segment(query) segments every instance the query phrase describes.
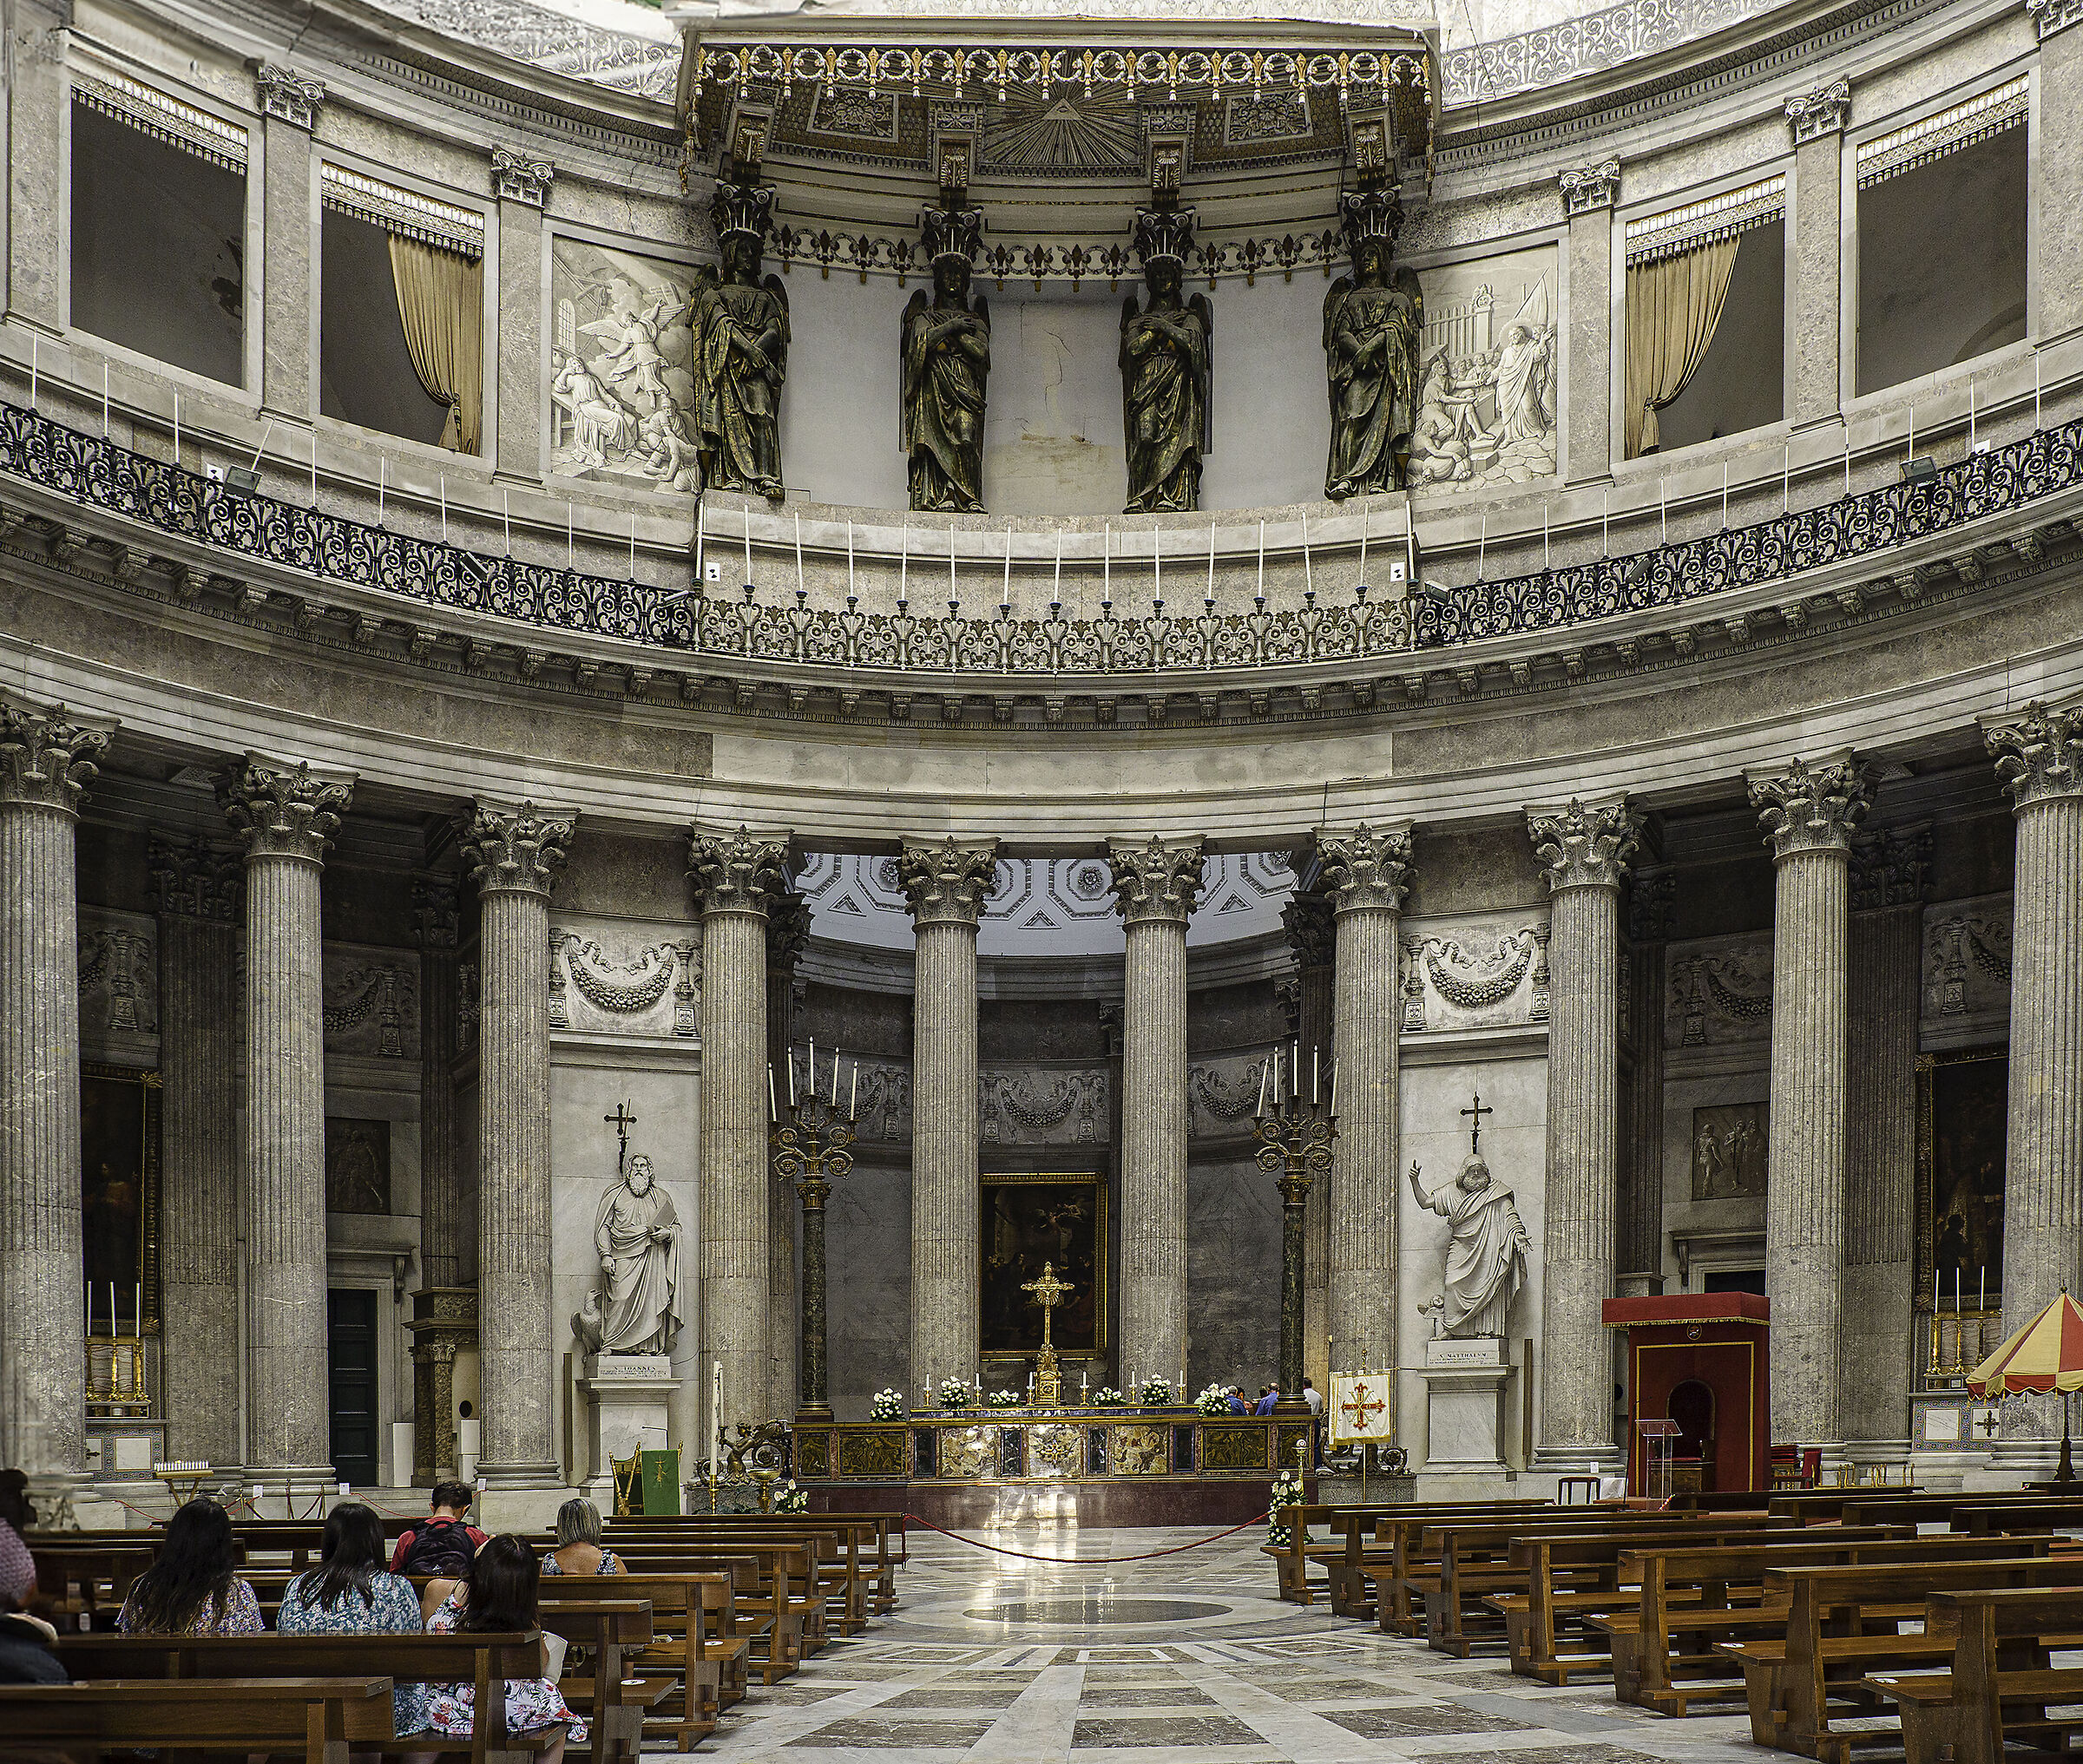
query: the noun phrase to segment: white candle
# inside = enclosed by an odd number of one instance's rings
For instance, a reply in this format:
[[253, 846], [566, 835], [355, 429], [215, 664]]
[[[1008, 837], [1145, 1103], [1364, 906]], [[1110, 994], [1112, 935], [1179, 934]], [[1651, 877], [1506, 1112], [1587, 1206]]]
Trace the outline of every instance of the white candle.
[[752, 539], [749, 503], [745, 515], [744, 547], [745, 571], [745, 583], [748, 587], [753, 585], [752, 557]]
[[850, 519], [847, 525], [848, 564], [848, 585], [850, 600], [855, 596], [856, 585], [855, 572], [855, 546], [853, 523]]
[[85, 1320], [86, 1334], [90, 1337], [93, 1333], [91, 1289], [91, 1283], [88, 1282], [85, 1285]]
[[1312, 1105], [1320, 1101], [1320, 1049], [1312, 1045]]
[[1265, 1108], [1266, 1092], [1270, 1065], [1270, 1061], [1262, 1061], [1261, 1076], [1261, 1085], [1255, 1113], [1258, 1117], [1263, 1117]]
[[693, 551], [695, 593], [700, 595], [705, 574], [703, 565], [703, 553], [706, 533], [706, 502], [698, 495], [697, 504], [697, 532], [695, 536]]
[[858, 1064], [857, 1059], [852, 1067], [850, 1085], [850, 1093], [848, 1116], [850, 1122], [857, 1118]]
[[839, 1051], [835, 1047], [833, 1057], [833, 1072], [831, 1101], [836, 1110], [837, 1093], [840, 1061]]
[[806, 1071], [810, 1097], [814, 1100], [816, 1094], [816, 1059], [814, 1035], [810, 1039]]
[[1986, 1310], [1986, 1281], [1987, 1270], [1986, 1264], [1980, 1269], [1978, 1297], [1978, 1310]]
[[1264, 598], [1265, 541], [1265, 523], [1262, 519], [1258, 524], [1257, 578], [1257, 597], [1262, 602]]
[[797, 1098], [794, 1079], [792, 1051], [788, 1053], [786, 1060], [787, 1086], [790, 1093], [792, 1111], [797, 1106]]
[[[794, 548], [798, 593], [805, 590], [805, 579], [801, 538], [800, 515], [798, 510], [794, 516]], [[633, 557], [634, 559], [634, 522], [633, 519]]]
[[1330, 1096], [1330, 1115], [1335, 1120], [1337, 1113], [1337, 1100], [1338, 1070], [1338, 1064], [1334, 1059]]
[[770, 1100], [770, 1122], [778, 1123], [778, 1105], [776, 1101], [774, 1077], [770, 1061], [767, 1066], [766, 1075]]
[[134, 1299], [134, 1308], [135, 1330], [141, 1338], [141, 1282], [135, 1286]]
[[1111, 530], [1109, 522], [1103, 527], [1103, 605], [1110, 601], [1110, 542]]
[[[712, 1371], [712, 1437], [720, 1436], [723, 1429], [722, 1411], [722, 1364], [720, 1359], [713, 1360]], [[719, 1454], [713, 1448], [710, 1460], [713, 1466]]]
[[1006, 548], [1002, 581], [1002, 605], [1009, 605], [1009, 585], [1013, 535], [1012, 523], [1009, 521], [1006, 534]]

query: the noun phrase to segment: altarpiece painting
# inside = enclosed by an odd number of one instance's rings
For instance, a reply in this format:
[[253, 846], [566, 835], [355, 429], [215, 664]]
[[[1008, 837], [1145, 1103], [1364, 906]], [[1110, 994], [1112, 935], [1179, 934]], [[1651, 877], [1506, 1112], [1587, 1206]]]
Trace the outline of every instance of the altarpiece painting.
[[1103, 1177], [1095, 1173], [987, 1173], [982, 1176], [980, 1348], [982, 1355], [1030, 1355], [1041, 1347], [1042, 1310], [1022, 1289], [1042, 1275], [1045, 1262], [1074, 1289], [1053, 1315], [1053, 1342], [1059, 1352], [1072, 1354], [1097, 1354], [1106, 1346], [1107, 1239], [1107, 1191]]
[[128, 1328], [141, 1289], [147, 1323], [156, 1321], [160, 1154], [160, 1081], [158, 1072], [89, 1064], [82, 1068], [81, 1111], [82, 1269], [97, 1321], [108, 1314], [114, 1287], [114, 1306]]
[[1918, 1291], [1920, 1302], [1928, 1303], [1935, 1275], [1948, 1307], [1956, 1289], [1969, 1306], [1984, 1292], [1991, 1308], [1999, 1301], [2002, 1265], [2007, 1098], [2007, 1052], [2003, 1048], [1988, 1048], [1922, 1055], [1917, 1059], [1918, 1177], [1917, 1190]]

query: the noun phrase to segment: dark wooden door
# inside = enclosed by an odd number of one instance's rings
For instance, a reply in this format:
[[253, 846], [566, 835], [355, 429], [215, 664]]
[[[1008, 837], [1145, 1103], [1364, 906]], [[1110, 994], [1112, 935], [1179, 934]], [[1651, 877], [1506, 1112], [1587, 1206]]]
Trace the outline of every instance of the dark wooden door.
[[331, 1454], [337, 1478], [358, 1486], [374, 1485], [378, 1477], [378, 1389], [376, 1317], [377, 1293], [368, 1290], [335, 1289], [329, 1292], [329, 1378]]

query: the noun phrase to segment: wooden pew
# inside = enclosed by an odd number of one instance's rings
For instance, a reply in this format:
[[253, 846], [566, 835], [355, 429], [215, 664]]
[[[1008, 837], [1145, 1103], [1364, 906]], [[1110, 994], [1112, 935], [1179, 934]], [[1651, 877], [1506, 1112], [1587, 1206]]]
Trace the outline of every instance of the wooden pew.
[[[57, 1748], [209, 1748], [245, 1752], [302, 1752], [306, 1764], [350, 1764], [350, 1753], [392, 1739], [391, 1681], [385, 1676], [355, 1677], [100, 1681], [62, 1686], [0, 1686], [0, 1725], [12, 1748], [36, 1745]], [[488, 1749], [474, 1764], [518, 1764], [525, 1754]]]
[[[811, 1539], [743, 1537], [697, 1538], [676, 1544], [667, 1555], [651, 1555], [628, 1564], [632, 1573], [691, 1574], [722, 1572], [733, 1574], [733, 1611], [742, 1632], [753, 1643], [751, 1662], [760, 1667], [766, 1683], [793, 1671], [803, 1658], [822, 1649], [826, 1633], [824, 1597], [816, 1577], [816, 1545]], [[749, 1575], [735, 1564], [751, 1564]]]
[[559, 1688], [570, 1707], [592, 1722], [591, 1745], [595, 1764], [621, 1760], [632, 1764], [641, 1752], [646, 1715], [674, 1689], [670, 1681], [650, 1682], [631, 1675], [632, 1658], [646, 1650], [654, 1640], [653, 1610], [648, 1600], [610, 1597], [593, 1599], [563, 1597], [555, 1591], [537, 1603], [541, 1628], [585, 1650], [587, 1664], [583, 1674], [575, 1669], [570, 1654]]
[[[1427, 1528], [1456, 1519], [1479, 1521], [1500, 1516], [1497, 1503], [1474, 1503], [1469, 1505], [1415, 1505], [1393, 1517], [1377, 1520], [1373, 1548], [1362, 1544], [1355, 1564], [1345, 1571], [1357, 1588], [1349, 1602], [1369, 1608], [1383, 1633], [1408, 1636], [1421, 1634], [1425, 1621], [1421, 1604], [1428, 1596], [1437, 1597], [1437, 1557], [1425, 1555], [1423, 1540]], [[1612, 1513], [1614, 1508], [1565, 1509], [1538, 1502], [1528, 1508], [1506, 1509], [1532, 1517], [1573, 1511], [1585, 1514]]]
[[2083, 1703], [2083, 1669], [2048, 1667], [2049, 1648], [2074, 1648], [2083, 1632], [2083, 1590], [2030, 1588], [1932, 1592], [1929, 1601], [1929, 1629], [1952, 1646], [1948, 1669], [1911, 1676], [1880, 1673], [1863, 1681], [1874, 1695], [1896, 1702], [1901, 1713], [1905, 1764], [2001, 1764], [2007, 1738], [2032, 1735], [2040, 1753], [2066, 1753], [2069, 1735], [2083, 1728], [2083, 1715], [2053, 1713], [2059, 1706]]
[[[1364, 1617], [1374, 1615], [1370, 1583], [1361, 1577], [1361, 1568], [1383, 1520], [1409, 1517], [1482, 1516], [1539, 1512], [1552, 1508], [1553, 1503], [1530, 1499], [1497, 1502], [1343, 1504], [1291, 1510], [1311, 1516], [1308, 1521], [1327, 1533], [1324, 1539], [1305, 1544], [1291, 1525], [1288, 1545], [1262, 1545], [1262, 1552], [1275, 1556], [1282, 1599], [1310, 1604], [1318, 1589], [1307, 1580], [1308, 1564], [1320, 1562], [1326, 1571], [1323, 1589], [1337, 1615]], [[1282, 1509], [1281, 1523], [1290, 1523], [1285, 1517], [1291, 1510]]]
[[[549, 1582], [540, 1608], [545, 1621], [555, 1621], [561, 1599], [576, 1595], [588, 1608], [605, 1590], [647, 1602], [652, 1610], [653, 1633], [648, 1645], [625, 1656], [626, 1665], [648, 1685], [660, 1687], [655, 1695], [647, 1689], [641, 1697], [645, 1730], [667, 1737], [683, 1752], [714, 1728], [721, 1710], [744, 1697], [751, 1664], [762, 1663], [765, 1683], [794, 1671], [793, 1661], [754, 1662], [748, 1636], [736, 1631], [733, 1572], [629, 1573], [604, 1577], [558, 1576]], [[757, 1583], [752, 1563], [737, 1564], [746, 1582]]]
[[47, 1603], [52, 1621], [62, 1628], [112, 1625], [135, 1580], [153, 1564], [154, 1550], [135, 1540], [112, 1541], [106, 1539], [51, 1541], [38, 1534], [30, 1547], [36, 1571], [38, 1593]]
[[896, 1608], [897, 1598], [893, 1573], [908, 1560], [905, 1515], [901, 1512], [817, 1512], [792, 1515], [689, 1515], [620, 1518], [608, 1523], [605, 1541], [613, 1548], [627, 1539], [661, 1540], [691, 1533], [724, 1535], [733, 1525], [756, 1525], [763, 1522], [812, 1523], [829, 1528], [843, 1527], [858, 1531], [861, 1538], [859, 1551], [865, 1573], [869, 1548], [874, 1550], [870, 1596], [871, 1615], [884, 1615]]
[[[1784, 1635], [1720, 1644], [1742, 1667], [1754, 1743], [1837, 1764], [1847, 1764], [1854, 1735], [1831, 1727], [1833, 1721], [1875, 1715], [1876, 1700], [1860, 1681], [1890, 1668], [1925, 1669], [1942, 1662], [1952, 1651], [1949, 1639], [1927, 1630], [1901, 1632], [1902, 1612], [1935, 1590], [2032, 1586], [2083, 1587], [2083, 1555], [2051, 1556], [2051, 1537], [1994, 1539], [1989, 1557], [1970, 1560], [1767, 1569], [1764, 1590], [1789, 1597]], [[1855, 1736], [1871, 1744], [1870, 1734]]]
[[635, 1570], [654, 1567], [670, 1570], [684, 1562], [684, 1552], [692, 1543], [713, 1543], [730, 1547], [746, 1542], [800, 1543], [810, 1555], [804, 1593], [817, 1603], [820, 1617], [829, 1619], [834, 1610], [841, 1634], [856, 1635], [867, 1625], [870, 1573], [862, 1556], [862, 1544], [871, 1528], [791, 1516], [691, 1526], [668, 1539], [623, 1537], [613, 1544], [628, 1565]]

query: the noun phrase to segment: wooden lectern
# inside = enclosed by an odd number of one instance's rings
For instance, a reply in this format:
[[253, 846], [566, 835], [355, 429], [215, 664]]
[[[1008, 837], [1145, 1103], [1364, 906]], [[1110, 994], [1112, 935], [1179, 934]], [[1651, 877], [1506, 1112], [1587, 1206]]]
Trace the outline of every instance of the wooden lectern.
[[1769, 1300], [1753, 1293], [1715, 1293], [1612, 1298], [1603, 1302], [1602, 1320], [1608, 1328], [1626, 1329], [1630, 1494], [1647, 1494], [1641, 1422], [1670, 1420], [1678, 1427], [1672, 1456], [1680, 1472], [1697, 1462], [1699, 1486], [1706, 1492], [1758, 1492], [1770, 1490], [1768, 1374]]

